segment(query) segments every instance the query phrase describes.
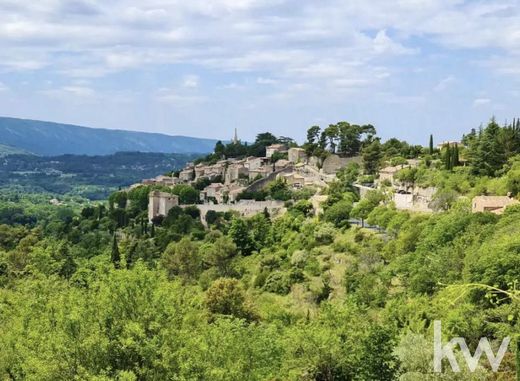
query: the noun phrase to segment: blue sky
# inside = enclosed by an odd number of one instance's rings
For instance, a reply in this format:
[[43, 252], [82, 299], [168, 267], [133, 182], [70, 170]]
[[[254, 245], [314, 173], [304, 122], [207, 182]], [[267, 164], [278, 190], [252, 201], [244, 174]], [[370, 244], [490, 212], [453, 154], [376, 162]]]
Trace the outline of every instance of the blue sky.
[[149, 0], [145, 1], [45, 0], [36, 1], [0, 0], [0, 115], [65, 122], [95, 127], [125, 129], [216, 138], [230, 138], [235, 127], [243, 139], [252, 140], [256, 133], [266, 131], [303, 140], [307, 127], [316, 124], [323, 126], [342, 120], [358, 123], [373, 123], [383, 138], [395, 137], [426, 145], [430, 132], [439, 140], [459, 138], [462, 133], [485, 122], [493, 115], [500, 121], [520, 116], [520, 1], [402, 0], [261, 0]]

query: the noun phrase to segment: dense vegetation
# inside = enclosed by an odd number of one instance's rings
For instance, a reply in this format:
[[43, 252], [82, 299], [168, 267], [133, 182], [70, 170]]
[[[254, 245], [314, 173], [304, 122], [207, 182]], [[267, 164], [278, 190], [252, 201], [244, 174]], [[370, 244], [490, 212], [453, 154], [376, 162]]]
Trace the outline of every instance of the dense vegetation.
[[2, 164], [0, 168], [0, 182], [3, 188], [15, 186], [21, 187], [28, 192], [35, 193], [47, 192], [62, 195], [66, 194], [79, 195], [93, 200], [106, 199], [110, 193], [118, 188], [139, 182], [143, 179], [159, 175], [183, 167], [187, 161], [193, 160], [196, 156], [187, 154], [173, 154], [126, 152], [121, 152], [113, 155], [99, 156], [89, 156], [65, 155], [53, 157], [41, 157], [30, 155], [9, 155], [2, 158]]
[[[228, 213], [207, 215], [208, 228], [201, 225], [197, 207], [173, 208], [167, 216], [149, 225], [146, 219], [147, 186], [113, 194], [107, 204], [89, 205], [81, 209], [38, 207], [37, 200], [22, 200], [19, 210], [9, 212], [13, 202], [4, 198], [10, 218], [0, 220], [0, 378], [14, 380], [376, 380], [515, 380], [515, 357], [509, 351], [497, 376], [483, 365], [475, 372], [432, 374], [432, 321], [442, 319], [445, 338], [463, 336], [473, 349], [483, 335], [499, 342], [505, 336], [517, 337], [520, 326], [520, 295], [516, 287], [520, 274], [520, 207], [509, 207], [503, 216], [471, 212], [469, 196], [483, 192], [519, 192], [518, 156], [505, 157], [502, 167], [490, 176], [479, 171], [491, 164], [472, 157], [466, 164], [447, 168], [444, 153], [428, 148], [412, 156], [401, 141], [394, 141], [394, 152], [383, 142], [375, 167], [390, 159], [399, 164], [408, 156], [421, 157], [420, 167], [401, 172], [402, 181], [433, 185], [452, 196], [436, 214], [417, 214], [396, 210], [384, 188], [359, 201], [351, 185], [369, 173], [371, 165], [350, 165], [339, 173], [337, 181], [330, 185], [323, 215], [315, 217], [307, 194], [288, 204], [288, 213], [276, 219], [263, 212], [247, 220]], [[349, 225], [350, 217], [365, 219], [372, 229]], [[470, 157], [471, 148], [461, 148], [461, 157]]]

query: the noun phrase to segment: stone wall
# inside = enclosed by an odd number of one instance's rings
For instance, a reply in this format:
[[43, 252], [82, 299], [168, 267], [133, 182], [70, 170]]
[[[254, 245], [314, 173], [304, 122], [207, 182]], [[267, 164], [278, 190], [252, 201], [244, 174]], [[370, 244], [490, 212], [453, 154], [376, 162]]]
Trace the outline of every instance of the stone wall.
[[327, 174], [333, 174], [337, 173], [340, 169], [353, 162], [361, 164], [362, 158], [359, 156], [347, 158], [342, 158], [337, 155], [329, 155], [323, 162], [322, 167], [322, 171]]
[[246, 189], [246, 191], [250, 192], [254, 192], [259, 191], [264, 188], [267, 184], [275, 180], [278, 174], [287, 173], [293, 172], [294, 168], [293, 165], [289, 166], [273, 172], [264, 178], [258, 180], [249, 185]]
[[268, 211], [271, 216], [277, 216], [285, 213], [284, 201], [260, 201], [242, 200], [234, 204], [206, 204], [194, 205], [200, 210], [201, 222], [206, 226], [206, 216], [208, 211], [223, 212], [236, 212], [243, 217], [250, 217], [256, 214], [261, 213], [267, 208]]

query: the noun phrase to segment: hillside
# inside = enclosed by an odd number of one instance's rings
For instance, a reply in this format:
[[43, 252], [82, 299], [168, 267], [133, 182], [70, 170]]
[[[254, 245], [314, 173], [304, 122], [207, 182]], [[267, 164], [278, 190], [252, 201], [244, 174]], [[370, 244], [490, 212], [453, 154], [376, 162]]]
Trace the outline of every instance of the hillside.
[[178, 136], [172, 136], [163, 134], [92, 128], [66, 124], [4, 117], [0, 117], [0, 144], [18, 148], [39, 155], [49, 156], [67, 154], [90, 155], [106, 155], [124, 151], [154, 152], [165, 153], [207, 153], [213, 150], [216, 140]]
[[68, 155], [45, 157], [30, 155], [11, 155], [3, 157], [0, 162], [0, 192], [15, 187], [26, 192], [49, 192], [55, 194], [75, 194], [91, 199], [105, 199], [113, 190], [138, 182], [144, 178], [158, 175], [181, 168], [187, 163], [198, 156], [191, 154], [175, 154], [128, 152], [120, 152], [115, 154], [102, 156]]
[[8, 155], [21, 154], [28, 154], [28, 152], [22, 149], [2, 144], [0, 144], [0, 157], [3, 157]]

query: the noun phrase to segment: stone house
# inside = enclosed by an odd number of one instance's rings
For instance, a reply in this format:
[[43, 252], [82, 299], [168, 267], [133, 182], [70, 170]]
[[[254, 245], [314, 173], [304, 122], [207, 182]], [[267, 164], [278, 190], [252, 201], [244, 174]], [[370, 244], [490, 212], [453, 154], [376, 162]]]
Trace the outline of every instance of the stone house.
[[225, 183], [228, 184], [238, 180], [240, 177], [248, 178], [249, 173], [249, 169], [245, 166], [244, 162], [238, 162], [231, 164], [227, 169], [225, 175]]
[[284, 168], [290, 165], [292, 163], [289, 160], [281, 159], [277, 161], [276, 160], [275, 166], [275, 170], [280, 170], [278, 169]]
[[282, 178], [287, 184], [288, 185], [295, 188], [301, 188], [305, 186], [305, 177], [296, 173], [292, 172], [290, 173], [283, 173], [278, 175], [277, 178]]
[[193, 180], [194, 180], [195, 172], [193, 167], [191, 168], [187, 168], [183, 170], [179, 173], [179, 179], [184, 182], [189, 182]]
[[299, 148], [293, 147], [294, 148], [289, 148], [288, 153], [288, 160], [293, 163], [305, 162], [307, 160], [307, 156], [305, 151], [303, 148]]
[[271, 158], [273, 155], [273, 154], [277, 152], [282, 153], [286, 153], [287, 151], [287, 149], [285, 145], [283, 144], [274, 144], [267, 147], [266, 148], [266, 156], [267, 158]]
[[210, 200], [214, 200], [218, 203], [222, 203], [223, 201], [223, 191], [225, 188], [224, 184], [218, 183], [212, 183], [203, 189], [200, 193], [200, 199], [204, 202]]
[[257, 157], [247, 157], [244, 164], [246, 168], [247, 168], [251, 171], [257, 170], [258, 169], [265, 165], [266, 162], [268, 161], [267, 158]]
[[157, 191], [152, 191], [149, 195], [148, 214], [148, 218], [150, 222], [156, 217], [161, 216], [167, 216], [170, 209], [175, 206], [179, 205], [179, 201], [178, 196], [168, 193]]
[[258, 178], [259, 177], [264, 178], [266, 177], [273, 172], [273, 168], [270, 164], [269, 166], [266, 166], [259, 168], [256, 170], [249, 171], [249, 180], [252, 181]]
[[508, 206], [515, 205], [520, 203], [519, 201], [509, 196], [475, 196], [472, 201], [472, 213], [483, 212], [490, 212], [496, 214], [502, 214]]
[[179, 183], [180, 183], [180, 179], [172, 176], [167, 176], [161, 175], [151, 179], [146, 179], [142, 181], [142, 184], [147, 185], [158, 185], [169, 186], [173, 186]]

